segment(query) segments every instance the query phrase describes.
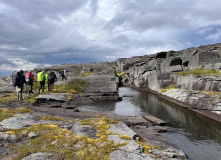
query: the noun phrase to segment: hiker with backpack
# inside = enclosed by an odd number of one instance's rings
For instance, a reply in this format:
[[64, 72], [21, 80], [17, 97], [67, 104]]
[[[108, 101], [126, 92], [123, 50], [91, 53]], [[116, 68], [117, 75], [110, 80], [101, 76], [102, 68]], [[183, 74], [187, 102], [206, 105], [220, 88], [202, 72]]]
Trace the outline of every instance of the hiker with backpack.
[[57, 77], [55, 73], [53, 72], [49, 72], [48, 76], [48, 80], [49, 84], [48, 83], [49, 87], [48, 85], [49, 89], [48, 87], [49, 91], [53, 91], [54, 87], [54, 84], [57, 79]]
[[25, 79], [25, 75], [24, 77], [23, 72], [24, 74], [23, 70], [21, 70], [17, 72], [16, 71], [12, 73], [12, 81], [14, 85], [16, 88], [17, 96], [17, 100], [20, 101], [22, 100], [22, 94], [24, 86], [23, 87], [24, 83], [27, 85], [27, 83]]
[[66, 80], [65, 76], [66, 72], [66, 70], [62, 70], [60, 71], [59, 72], [61, 81]]
[[26, 71], [26, 76], [25, 77], [27, 84], [28, 82], [29, 88], [29, 94], [33, 94], [32, 87], [33, 87], [34, 77], [34, 73], [29, 71], [27, 73]]
[[44, 71], [40, 72], [37, 74], [37, 81], [40, 82], [40, 85], [38, 93], [40, 93], [41, 88], [43, 93], [44, 92], [45, 82], [46, 78], [45, 77]]

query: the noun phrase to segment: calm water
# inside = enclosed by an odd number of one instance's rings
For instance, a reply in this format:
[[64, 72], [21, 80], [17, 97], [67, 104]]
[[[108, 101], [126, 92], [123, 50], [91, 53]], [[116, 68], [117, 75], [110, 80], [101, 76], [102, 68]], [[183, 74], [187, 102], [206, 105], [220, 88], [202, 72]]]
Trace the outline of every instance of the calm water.
[[123, 101], [117, 102], [99, 102], [83, 106], [79, 108], [82, 109], [100, 112], [115, 113], [121, 115], [129, 115], [136, 116], [151, 115], [155, 116], [167, 122], [168, 133], [161, 134], [165, 139], [174, 144], [184, 151], [187, 155], [189, 160], [221, 160], [221, 124], [218, 123], [206, 118], [163, 100], [158, 98], [157, 96], [150, 93], [144, 93], [133, 89], [123, 87], [119, 89], [119, 96], [128, 95], [132, 95], [132, 97], [123, 97]]

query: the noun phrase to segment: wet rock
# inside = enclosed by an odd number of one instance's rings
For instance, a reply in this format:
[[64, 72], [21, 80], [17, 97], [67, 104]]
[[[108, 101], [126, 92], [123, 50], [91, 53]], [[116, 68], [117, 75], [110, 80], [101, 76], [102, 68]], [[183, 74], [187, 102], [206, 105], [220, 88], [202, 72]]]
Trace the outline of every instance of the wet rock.
[[123, 95], [123, 97], [133, 97], [133, 95]]
[[159, 133], [162, 133], [167, 132], [167, 129], [164, 127], [159, 126], [155, 126], [154, 129], [155, 130]]
[[80, 110], [76, 108], [72, 110], [74, 111], [72, 112], [80, 112]]
[[149, 121], [150, 121], [155, 124], [160, 125], [162, 126], [168, 124], [166, 122], [158, 118], [151, 116], [144, 116], [145, 119]]

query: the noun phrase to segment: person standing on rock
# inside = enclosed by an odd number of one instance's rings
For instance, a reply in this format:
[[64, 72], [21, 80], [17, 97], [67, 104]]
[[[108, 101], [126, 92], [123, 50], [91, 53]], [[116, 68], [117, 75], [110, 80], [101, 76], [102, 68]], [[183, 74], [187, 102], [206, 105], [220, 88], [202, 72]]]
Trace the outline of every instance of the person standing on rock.
[[67, 76], [66, 78], [67, 74], [66, 76], [66, 70], [64, 70], [64, 78], [66, 82]]
[[48, 84], [48, 93], [50, 89], [50, 83], [48, 79], [48, 73], [45, 74], [45, 80], [46, 78], [45, 83]]
[[59, 72], [61, 81], [66, 80], [65, 76], [66, 72], [66, 70], [62, 70], [60, 71]]
[[17, 100], [20, 101], [22, 100], [22, 94], [24, 86], [24, 82], [27, 86], [27, 83], [24, 75], [22, 74], [24, 73], [23, 70], [18, 71], [20, 72], [13, 72], [12, 76], [12, 80], [14, 85], [16, 88], [17, 96]]
[[40, 93], [41, 88], [43, 93], [44, 92], [45, 82], [46, 78], [45, 77], [44, 71], [40, 72], [37, 74], [37, 81], [40, 82], [40, 85], [38, 93]]
[[27, 84], [28, 82], [29, 88], [29, 94], [33, 94], [33, 90], [32, 90], [34, 79], [34, 72], [27, 72], [25, 77], [26, 79]]
[[48, 75], [48, 79], [50, 87], [49, 85], [49, 91], [52, 92], [54, 88], [54, 84], [57, 79], [57, 77], [55, 73], [54, 72], [50, 72]]

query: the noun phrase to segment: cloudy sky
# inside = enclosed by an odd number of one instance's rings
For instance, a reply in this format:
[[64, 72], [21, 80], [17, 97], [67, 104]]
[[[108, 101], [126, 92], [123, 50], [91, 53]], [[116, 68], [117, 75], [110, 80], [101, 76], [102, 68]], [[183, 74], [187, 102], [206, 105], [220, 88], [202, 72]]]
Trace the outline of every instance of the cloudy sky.
[[0, 0], [0, 76], [11, 74], [12, 71], [22, 69], [27, 70], [35, 68], [66, 63], [75, 63], [96, 62], [113, 61], [119, 58], [124, 58], [141, 55], [153, 54], [159, 51], [178, 50], [210, 44], [219, 43], [221, 39], [221, 1], [217, 0], [117, 0], [20, 0]]

